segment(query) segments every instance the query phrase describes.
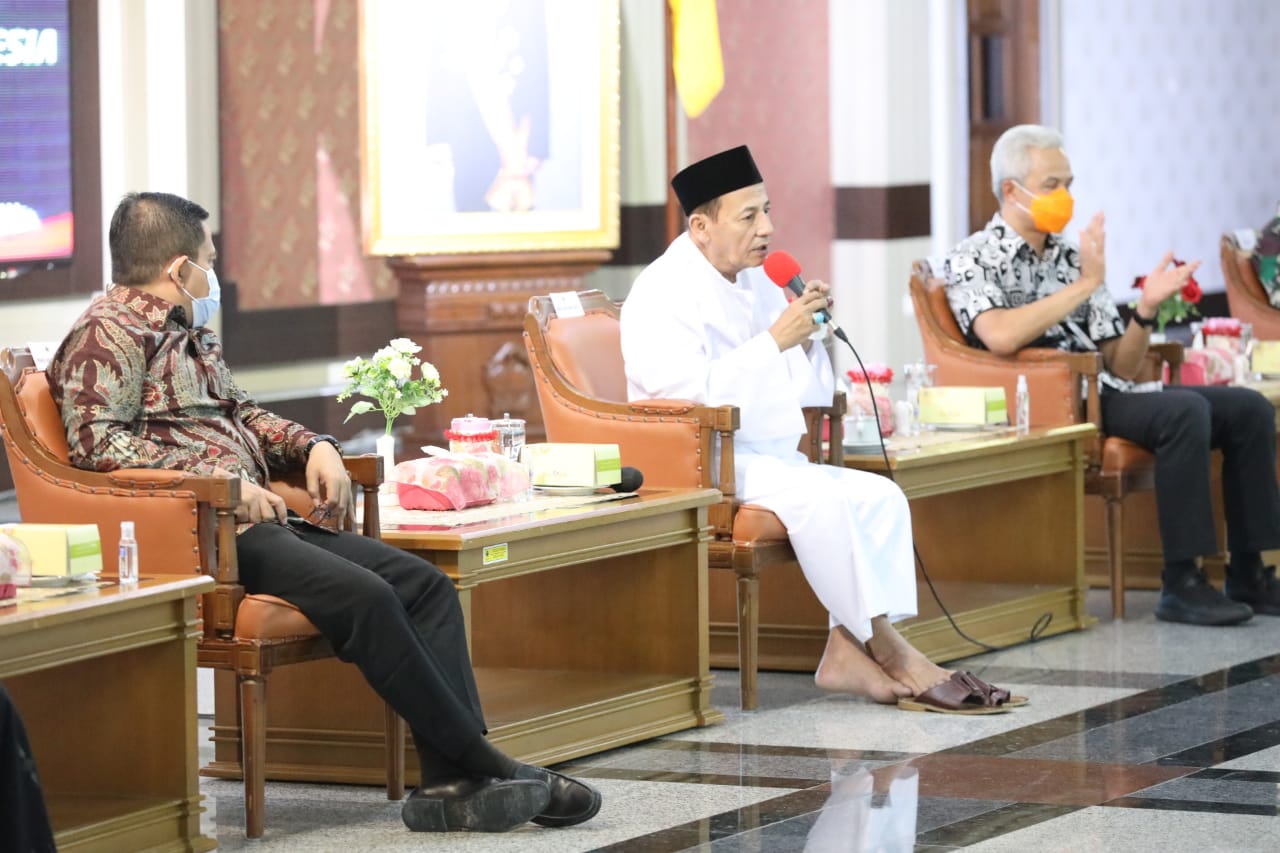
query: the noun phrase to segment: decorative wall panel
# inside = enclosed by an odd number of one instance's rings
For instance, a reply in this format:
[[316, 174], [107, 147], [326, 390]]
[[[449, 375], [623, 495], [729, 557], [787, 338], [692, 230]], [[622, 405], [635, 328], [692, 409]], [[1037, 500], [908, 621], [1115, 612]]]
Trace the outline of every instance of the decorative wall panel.
[[349, 303], [395, 298], [395, 282], [381, 259], [364, 258], [361, 245], [359, 175], [358, 58], [358, 4], [352, 0], [219, 0], [219, 103], [222, 182], [222, 263], [225, 276], [241, 283], [241, 307], [246, 310], [304, 305]]

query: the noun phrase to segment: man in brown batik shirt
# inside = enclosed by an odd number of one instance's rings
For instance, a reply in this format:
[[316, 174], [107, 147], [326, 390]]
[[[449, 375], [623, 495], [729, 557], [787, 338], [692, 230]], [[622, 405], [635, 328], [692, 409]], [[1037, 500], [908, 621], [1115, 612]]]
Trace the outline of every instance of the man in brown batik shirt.
[[451, 581], [436, 566], [380, 541], [298, 522], [268, 486], [272, 473], [304, 468], [313, 503], [332, 513], [350, 511], [351, 489], [336, 441], [262, 409], [237, 387], [222, 356], [220, 341], [205, 325], [218, 309], [219, 292], [206, 210], [188, 200], [164, 193], [128, 194], [117, 207], [109, 231], [114, 289], [94, 301], [74, 325], [46, 372], [61, 410], [73, 464], [86, 469], [157, 468], [240, 477], [242, 500], [235, 513], [243, 528], [236, 543], [241, 583], [248, 592], [277, 595], [300, 609], [329, 641], [340, 659], [357, 664], [373, 689], [409, 723], [422, 766], [422, 784], [406, 801], [401, 817], [413, 831], [502, 831], [530, 821], [546, 826], [567, 826], [587, 820], [599, 810], [601, 797], [593, 788], [561, 774], [515, 761], [489, 744], [467, 649], [463, 614]]

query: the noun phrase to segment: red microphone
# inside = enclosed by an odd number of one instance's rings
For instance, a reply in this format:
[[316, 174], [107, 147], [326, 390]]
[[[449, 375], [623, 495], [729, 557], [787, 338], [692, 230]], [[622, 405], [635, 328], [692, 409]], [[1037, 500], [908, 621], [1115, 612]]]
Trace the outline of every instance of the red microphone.
[[[801, 270], [799, 263], [786, 251], [779, 250], [770, 253], [763, 262], [764, 271], [772, 282], [782, 288], [788, 288], [797, 296], [803, 295], [805, 288], [805, 283], [800, 274]], [[825, 310], [817, 310], [813, 316], [817, 323], [829, 323], [834, 334], [842, 340], [849, 344], [847, 336]]]

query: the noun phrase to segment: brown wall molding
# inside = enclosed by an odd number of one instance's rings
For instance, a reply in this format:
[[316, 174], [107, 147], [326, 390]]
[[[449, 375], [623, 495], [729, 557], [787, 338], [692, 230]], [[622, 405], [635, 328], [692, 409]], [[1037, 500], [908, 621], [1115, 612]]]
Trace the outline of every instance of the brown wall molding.
[[914, 184], [874, 187], [835, 187], [835, 222], [836, 240], [883, 240], [927, 236], [931, 233], [930, 214], [930, 186], [926, 184]]
[[662, 204], [647, 205], [623, 205], [620, 209], [620, 245], [606, 266], [640, 266], [649, 264], [664, 252], [668, 245], [666, 217], [666, 207]]
[[395, 302], [391, 300], [335, 305], [302, 306], [251, 311], [239, 311], [238, 286], [233, 281], [223, 285], [223, 342], [228, 363], [237, 367], [285, 363], [316, 359], [336, 359], [369, 354], [397, 335]]

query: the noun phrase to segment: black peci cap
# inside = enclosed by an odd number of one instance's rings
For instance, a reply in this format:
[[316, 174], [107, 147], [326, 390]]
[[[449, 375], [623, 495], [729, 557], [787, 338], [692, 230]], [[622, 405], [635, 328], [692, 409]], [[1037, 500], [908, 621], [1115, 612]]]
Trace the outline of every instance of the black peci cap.
[[671, 184], [686, 216], [705, 203], [735, 190], [764, 182], [747, 146], [743, 145], [713, 155], [689, 165], [674, 176]]

